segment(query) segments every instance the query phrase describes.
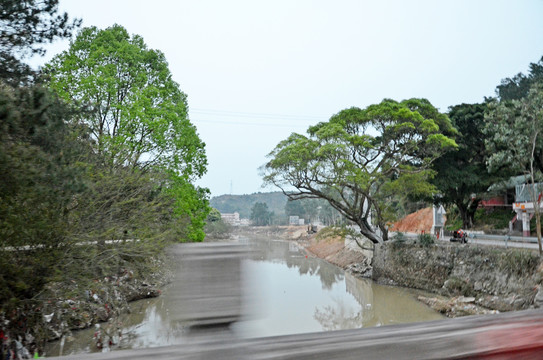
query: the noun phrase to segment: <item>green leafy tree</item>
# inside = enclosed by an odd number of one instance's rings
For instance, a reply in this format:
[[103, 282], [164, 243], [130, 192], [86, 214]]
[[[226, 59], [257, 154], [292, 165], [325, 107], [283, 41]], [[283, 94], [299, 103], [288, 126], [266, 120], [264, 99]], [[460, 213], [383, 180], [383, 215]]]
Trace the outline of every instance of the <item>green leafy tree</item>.
[[[543, 81], [532, 86], [526, 97], [516, 100], [500, 102], [495, 101], [490, 104], [490, 110], [486, 118], [488, 132], [491, 136], [487, 142], [490, 154], [488, 162], [490, 169], [501, 169], [505, 167], [517, 173], [524, 173], [533, 185], [542, 178], [542, 169], [537, 165], [543, 163], [541, 157], [543, 146]], [[536, 229], [540, 255], [542, 254], [540, 213], [538, 200], [538, 195], [532, 186], [531, 196], [532, 202], [538, 206], [534, 206], [536, 222]]]
[[90, 115], [85, 115], [81, 120], [89, 127], [96, 142], [96, 150], [114, 165], [140, 167], [159, 165], [189, 179], [197, 178], [205, 173], [207, 164], [203, 144], [197, 135], [195, 127], [188, 121], [186, 96], [173, 80], [164, 56], [160, 51], [149, 49], [139, 35], [130, 36], [122, 26], [115, 25], [102, 31], [94, 27], [83, 29], [72, 43], [70, 49], [55, 57], [46, 68], [52, 86], [62, 98], [73, 103], [88, 106], [91, 110]]
[[207, 217], [207, 221], [209, 222], [213, 222], [220, 221], [221, 219], [221, 214], [218, 209], [212, 208], [211, 208], [209, 213]]
[[[68, 218], [73, 198], [83, 190], [82, 172], [74, 163], [78, 160], [80, 151], [85, 148], [80, 138], [71, 137], [71, 130], [66, 122], [69, 117], [69, 112], [48, 90], [38, 86], [15, 88], [0, 86], [0, 286], [0, 308], [8, 299], [30, 298], [39, 291], [49, 276], [54, 273], [57, 263], [71, 243], [70, 235], [72, 231]], [[18, 251], [26, 247], [28, 251]]]
[[128, 168], [134, 171], [166, 172], [169, 176], [161, 185], [165, 192], [175, 198], [175, 215], [186, 219], [187, 238], [200, 242], [204, 237], [203, 228], [208, 211], [208, 191], [194, 186], [193, 181], [205, 174], [207, 163], [204, 145], [187, 116], [186, 96], [173, 80], [164, 56], [160, 51], [149, 49], [139, 35], [130, 36], [122, 26], [115, 25], [102, 31], [94, 27], [82, 29], [68, 50], [55, 57], [45, 68], [52, 87], [61, 98], [75, 106], [88, 108], [77, 120], [89, 128], [95, 152], [106, 168]]
[[[108, 151], [98, 151], [96, 136], [90, 131], [92, 111], [80, 111], [79, 106], [69, 107], [47, 88], [47, 82], [33, 83], [28, 67], [21, 62], [21, 55], [44, 52], [40, 45], [57, 37], [67, 36], [74, 23], [68, 24], [66, 14], [56, 18], [57, 1], [0, 1], [0, 211], [0, 317], [6, 320], [7, 330], [13, 338], [24, 337], [30, 331], [38, 344], [44, 343], [49, 333], [43, 327], [43, 313], [50, 304], [52, 299], [75, 298], [85, 301], [84, 289], [98, 291], [96, 279], [128, 273], [139, 279], [157, 270], [157, 257], [165, 245], [181, 238], [197, 240], [203, 238], [201, 222], [207, 212], [207, 191], [192, 186], [191, 179], [200, 173], [203, 163], [198, 160], [176, 167], [177, 159], [162, 161], [158, 156], [142, 155], [143, 161], [131, 162], [112, 157]], [[203, 144], [196, 138], [181, 140], [187, 146], [180, 161], [188, 161], [202, 151]], [[115, 290], [115, 296], [108, 300], [109, 308], [116, 312], [126, 299]], [[174, 157], [180, 155], [166, 146], [152, 149], [153, 155], [161, 149]], [[114, 282], [104, 282], [99, 285], [101, 291], [115, 286]], [[173, 133], [184, 126], [173, 125], [169, 131]], [[121, 138], [112, 144], [123, 148]], [[105, 242], [113, 239], [124, 240], [116, 243]], [[60, 286], [44, 286], [52, 281]], [[175, 145], [175, 141], [167, 138], [166, 143]], [[69, 324], [71, 319], [59, 320]]]
[[285, 213], [287, 217], [294, 216], [298, 216], [303, 218], [306, 214], [306, 210], [305, 210], [303, 202], [300, 200], [294, 200], [288, 199], [285, 205]]
[[273, 216], [273, 213], [269, 211], [267, 204], [260, 202], [256, 202], [251, 209], [251, 214], [250, 218], [255, 226], [262, 226], [269, 225]]
[[80, 20], [69, 21], [67, 13], [60, 14], [58, 10], [58, 0], [0, 0], [0, 78], [12, 84], [16, 84], [28, 81], [32, 72], [29, 66], [22, 62], [23, 58], [36, 54], [41, 55], [45, 53], [43, 45], [59, 38], [66, 38], [71, 36], [72, 31], [80, 25]]
[[436, 201], [444, 205], [454, 204], [458, 208], [464, 228], [469, 228], [473, 227], [474, 216], [483, 194], [494, 181], [494, 177], [489, 175], [486, 164], [487, 152], [485, 144], [484, 124], [484, 114], [488, 106], [484, 104], [462, 104], [451, 107], [448, 115], [453, 124], [460, 134], [455, 138], [458, 148], [447, 152], [435, 161], [433, 167], [437, 174], [432, 181], [439, 191]]
[[[411, 99], [398, 102], [385, 98], [380, 104], [369, 106], [365, 109], [352, 108], [341, 111], [329, 120], [308, 129], [308, 136], [293, 134], [281, 143], [268, 155], [272, 158], [264, 167], [266, 183], [277, 185], [290, 199], [311, 198], [322, 198], [349, 220], [358, 225], [362, 234], [376, 244], [388, 239], [387, 223], [395, 218], [389, 200], [397, 193], [409, 193], [426, 194], [433, 193], [436, 189], [428, 182], [433, 173], [429, 168], [432, 162], [445, 151], [456, 146], [455, 141], [445, 135], [455, 133], [447, 116], [440, 113], [426, 99]], [[380, 235], [370, 222], [370, 214], [380, 231]]]
[[231, 225], [222, 220], [221, 213], [216, 209], [212, 207], [207, 217], [205, 228], [206, 237], [218, 239], [225, 239], [229, 238], [232, 230], [232, 225]]
[[536, 82], [543, 82], [543, 57], [536, 63], [530, 63], [529, 67], [529, 71], [527, 75], [520, 73], [511, 78], [507, 78], [502, 80], [500, 85], [496, 89], [496, 93], [501, 101], [519, 100], [527, 96], [530, 89]]

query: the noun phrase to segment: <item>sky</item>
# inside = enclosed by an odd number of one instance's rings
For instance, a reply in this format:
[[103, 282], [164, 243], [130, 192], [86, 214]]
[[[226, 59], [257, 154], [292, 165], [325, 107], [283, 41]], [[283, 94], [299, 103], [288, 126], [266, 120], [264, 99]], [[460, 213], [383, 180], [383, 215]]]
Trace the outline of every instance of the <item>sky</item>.
[[[227, 194], [244, 194], [279, 190], [263, 186], [259, 168], [268, 160], [266, 156], [281, 141], [294, 132], [304, 133], [309, 126], [328, 119], [340, 110], [354, 106], [362, 108], [389, 98], [399, 101], [414, 97], [427, 99], [444, 113], [451, 105], [482, 102], [485, 97], [494, 96], [496, 87], [502, 79], [528, 70], [529, 63], [538, 61], [543, 55], [543, 0], [328, 0], [190, 0], [96, 0], [90, 1], [60, 0], [60, 10], [83, 20], [83, 26], [106, 28], [114, 24], [121, 24], [132, 34], [141, 35], [148, 47], [162, 51], [165, 55], [174, 79], [188, 96], [189, 116], [206, 145], [208, 172], [197, 184], [210, 189], [212, 196]], [[50, 45], [46, 57], [32, 61], [36, 67], [70, 46], [67, 40]]]

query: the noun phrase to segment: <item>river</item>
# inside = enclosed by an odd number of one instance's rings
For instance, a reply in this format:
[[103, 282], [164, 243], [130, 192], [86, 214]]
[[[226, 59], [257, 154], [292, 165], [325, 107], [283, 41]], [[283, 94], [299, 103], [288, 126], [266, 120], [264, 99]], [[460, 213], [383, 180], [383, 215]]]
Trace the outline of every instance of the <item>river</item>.
[[[232, 325], [228, 331], [236, 337], [247, 338], [344, 329], [348, 329], [441, 319], [443, 316], [416, 300], [414, 292], [408, 289], [379, 285], [367, 279], [359, 279], [320, 259], [305, 255], [294, 242], [261, 237], [241, 240], [252, 245], [255, 250], [242, 264], [242, 274], [244, 297], [244, 319]], [[167, 287], [160, 298], [137, 301], [131, 304], [132, 312], [124, 316], [114, 324], [102, 324], [100, 329], [112, 332], [118, 327], [122, 335], [120, 343], [115, 349], [143, 348], [185, 343], [192, 340], [188, 330], [182, 323], [169, 320], [176, 309], [170, 306], [176, 303], [168, 300], [169, 292]], [[63, 355], [101, 351], [93, 343], [94, 328], [75, 332], [63, 345]], [[46, 350], [48, 356], [59, 355], [60, 342], [51, 342]]]

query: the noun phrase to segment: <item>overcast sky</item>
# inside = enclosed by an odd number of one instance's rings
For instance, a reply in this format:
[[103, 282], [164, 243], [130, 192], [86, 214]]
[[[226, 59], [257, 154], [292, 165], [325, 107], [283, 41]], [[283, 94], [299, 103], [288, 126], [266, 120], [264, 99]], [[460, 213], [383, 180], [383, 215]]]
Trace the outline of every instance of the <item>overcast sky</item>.
[[[206, 145], [209, 164], [207, 173], [198, 184], [209, 188], [214, 196], [231, 193], [245, 194], [276, 189], [264, 188], [257, 168], [266, 163], [266, 155], [292, 132], [305, 132], [308, 126], [327, 119], [342, 109], [353, 106], [364, 107], [387, 98], [399, 100], [415, 97], [426, 98], [444, 113], [451, 105], [480, 102], [487, 96], [492, 96], [501, 79], [526, 71], [530, 62], [537, 62], [543, 55], [543, 0], [430, 0], [426, 1], [298, 0], [239, 0], [147, 1], [123, 0], [60, 0], [61, 9], [71, 16], [83, 18], [83, 26], [108, 27], [115, 23], [122, 25], [131, 33], [141, 35], [149, 47], [160, 50], [165, 54], [174, 78], [188, 97], [190, 117]], [[44, 61], [68, 47], [68, 42], [52, 44]]]

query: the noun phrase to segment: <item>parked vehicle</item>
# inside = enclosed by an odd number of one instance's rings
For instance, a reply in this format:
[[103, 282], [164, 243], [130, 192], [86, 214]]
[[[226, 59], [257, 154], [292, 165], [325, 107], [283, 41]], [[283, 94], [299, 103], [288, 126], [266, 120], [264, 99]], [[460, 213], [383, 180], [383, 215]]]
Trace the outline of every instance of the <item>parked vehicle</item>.
[[453, 237], [449, 238], [450, 242], [457, 242], [466, 243], [468, 242], [467, 237], [467, 233], [461, 229], [460, 229], [453, 232]]

